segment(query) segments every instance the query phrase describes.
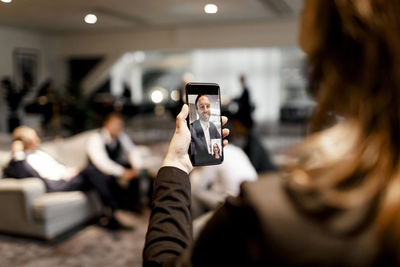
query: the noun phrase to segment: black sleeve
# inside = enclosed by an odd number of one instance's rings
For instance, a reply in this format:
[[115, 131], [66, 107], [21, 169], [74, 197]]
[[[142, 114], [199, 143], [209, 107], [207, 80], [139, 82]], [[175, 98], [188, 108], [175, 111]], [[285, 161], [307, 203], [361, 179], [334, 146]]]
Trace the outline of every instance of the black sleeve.
[[179, 169], [171, 167], [164, 167], [159, 170], [155, 183], [153, 195], [152, 208], [143, 254], [143, 266], [163, 266], [171, 264], [176, 261], [177, 256], [181, 255], [184, 250], [192, 241], [192, 222], [190, 206], [190, 184], [188, 174]]
[[188, 175], [179, 169], [168, 167], [164, 167], [159, 171], [155, 186], [153, 197], [152, 211], [144, 250], [144, 266], [248, 266], [260, 263], [262, 252], [260, 229], [254, 212], [245, 203], [242, 198], [230, 198], [222, 207], [218, 209], [202, 231], [196, 243], [192, 245], [192, 221], [190, 211], [190, 187]]

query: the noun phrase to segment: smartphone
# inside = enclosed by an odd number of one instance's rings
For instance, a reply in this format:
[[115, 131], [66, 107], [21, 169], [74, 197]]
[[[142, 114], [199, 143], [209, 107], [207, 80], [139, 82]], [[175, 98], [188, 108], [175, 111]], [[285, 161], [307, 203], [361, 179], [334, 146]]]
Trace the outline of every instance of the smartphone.
[[191, 135], [191, 141], [188, 152], [193, 166], [215, 165], [222, 163], [223, 159], [222, 132], [221, 110], [220, 91], [220, 85], [213, 83], [188, 83], [186, 86], [186, 102], [189, 107], [188, 125]]

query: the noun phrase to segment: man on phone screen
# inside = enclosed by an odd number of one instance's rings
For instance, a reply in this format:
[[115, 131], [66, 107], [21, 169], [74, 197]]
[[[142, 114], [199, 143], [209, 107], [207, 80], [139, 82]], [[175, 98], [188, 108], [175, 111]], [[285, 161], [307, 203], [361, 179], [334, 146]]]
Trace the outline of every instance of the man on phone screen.
[[190, 132], [191, 130], [191, 150], [195, 157], [197, 159], [202, 162], [206, 162], [213, 159], [212, 154], [212, 139], [222, 138], [217, 128], [210, 120], [210, 101], [208, 95], [198, 95], [195, 101], [195, 105], [198, 116], [199, 114], [199, 118], [191, 123]]

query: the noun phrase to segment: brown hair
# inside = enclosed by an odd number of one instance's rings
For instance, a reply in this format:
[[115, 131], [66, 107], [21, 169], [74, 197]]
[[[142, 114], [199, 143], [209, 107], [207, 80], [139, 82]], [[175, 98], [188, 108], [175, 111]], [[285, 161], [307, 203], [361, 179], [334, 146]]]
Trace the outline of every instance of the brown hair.
[[124, 121], [124, 118], [122, 114], [118, 112], [111, 112], [109, 113], [104, 117], [103, 124], [104, 125], [110, 121], [110, 120], [114, 119], [118, 119], [122, 121]]
[[296, 154], [298, 161], [290, 170], [293, 182], [319, 192], [327, 205], [342, 208], [347, 208], [381, 198], [380, 205], [376, 223], [383, 233], [397, 233], [391, 237], [400, 239], [400, 204], [400, 177], [399, 173], [400, 143], [400, 0], [308, 0], [303, 19], [303, 31], [307, 31], [306, 36], [312, 39], [306, 50], [310, 66], [309, 87], [318, 104], [312, 120], [312, 131], [318, 131], [326, 125], [329, 113], [339, 114], [347, 119], [330, 129], [313, 134], [290, 152]]

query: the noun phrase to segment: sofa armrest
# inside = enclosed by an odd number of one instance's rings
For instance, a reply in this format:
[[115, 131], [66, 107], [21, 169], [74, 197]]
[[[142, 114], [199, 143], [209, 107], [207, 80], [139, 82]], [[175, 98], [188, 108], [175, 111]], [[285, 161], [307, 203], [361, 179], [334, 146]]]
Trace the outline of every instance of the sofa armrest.
[[4, 219], [8, 221], [8, 223], [12, 223], [19, 220], [28, 221], [33, 220], [32, 208], [32, 204], [33, 200], [42, 195], [46, 192], [45, 184], [38, 178], [29, 178], [19, 179], [9, 178], [0, 179], [0, 214], [2, 214]]

